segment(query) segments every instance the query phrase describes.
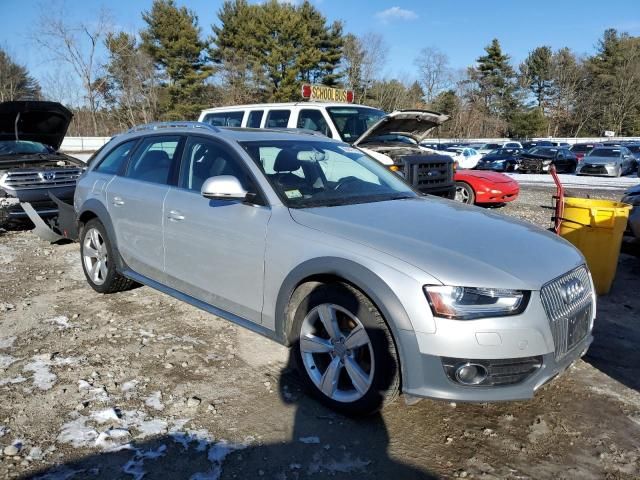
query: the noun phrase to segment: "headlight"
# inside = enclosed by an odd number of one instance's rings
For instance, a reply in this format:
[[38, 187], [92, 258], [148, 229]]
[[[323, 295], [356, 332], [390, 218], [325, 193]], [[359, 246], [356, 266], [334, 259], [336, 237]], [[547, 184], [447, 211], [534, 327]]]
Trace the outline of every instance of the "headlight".
[[610, 166], [614, 167], [618, 165], [617, 164], [616, 162], [608, 162], [607, 165]]
[[467, 320], [488, 317], [515, 315], [521, 313], [526, 306], [530, 293], [526, 291], [500, 289], [467, 287], [445, 286], [425, 286], [424, 290], [434, 315], [440, 317], [462, 320]]
[[552, 160], [543, 160], [543, 165], [548, 165], [552, 163]]

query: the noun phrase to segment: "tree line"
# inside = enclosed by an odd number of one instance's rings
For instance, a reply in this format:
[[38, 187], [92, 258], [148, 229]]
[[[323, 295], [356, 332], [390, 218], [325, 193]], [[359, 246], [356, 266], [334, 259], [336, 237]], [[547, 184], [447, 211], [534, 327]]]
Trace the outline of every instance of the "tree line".
[[98, 17], [85, 22], [70, 22], [63, 11], [51, 11], [41, 18], [33, 41], [60, 65], [37, 80], [6, 51], [0, 48], [0, 100], [43, 98], [66, 102], [75, 113], [70, 135], [108, 135], [140, 123], [159, 120], [196, 119], [202, 108], [224, 105], [301, 100], [301, 84], [314, 83], [353, 89], [357, 102], [390, 111], [405, 108], [425, 108], [445, 113], [452, 118], [439, 131], [439, 135], [458, 138], [480, 137], [597, 136], [610, 129], [618, 135], [640, 135], [640, 38], [612, 29], [606, 30], [591, 55], [581, 56], [567, 48], [536, 47], [520, 65], [515, 65], [495, 38], [466, 70], [453, 69], [445, 52], [433, 46], [422, 49], [415, 60], [415, 82], [382, 76], [389, 52], [382, 36], [376, 32], [358, 36], [345, 32], [341, 21], [330, 22], [308, 1], [298, 4], [273, 0], [255, 4], [244, 0], [226, 0], [218, 12], [218, 22], [204, 33], [194, 12], [172, 0], [155, 0], [149, 10], [141, 13], [145, 25], [138, 33], [114, 30], [108, 10], [101, 11]]

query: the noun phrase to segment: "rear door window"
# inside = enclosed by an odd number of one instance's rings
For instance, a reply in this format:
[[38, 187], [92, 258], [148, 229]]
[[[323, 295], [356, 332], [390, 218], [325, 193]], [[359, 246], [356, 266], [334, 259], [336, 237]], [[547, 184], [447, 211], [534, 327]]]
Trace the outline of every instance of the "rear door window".
[[244, 118], [244, 111], [230, 111], [228, 112], [215, 112], [207, 114], [204, 118], [204, 122], [215, 126], [232, 127], [241, 127], [243, 116]]
[[321, 111], [314, 109], [304, 109], [299, 112], [297, 123], [297, 128], [299, 128], [321, 132], [325, 135], [331, 137], [330, 129]]
[[249, 112], [248, 118], [246, 126], [248, 128], [260, 128], [261, 122], [264, 114], [264, 110], [255, 110]]
[[265, 128], [286, 128], [291, 114], [291, 110], [270, 110], [267, 117]]

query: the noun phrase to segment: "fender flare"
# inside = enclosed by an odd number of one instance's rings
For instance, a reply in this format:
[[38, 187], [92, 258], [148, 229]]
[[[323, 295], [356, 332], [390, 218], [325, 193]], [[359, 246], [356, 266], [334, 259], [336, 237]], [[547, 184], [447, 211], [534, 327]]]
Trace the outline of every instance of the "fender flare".
[[394, 339], [400, 362], [402, 378], [406, 378], [404, 368], [408, 363], [404, 350], [404, 346], [400, 342], [400, 331], [414, 331], [409, 318], [401, 303], [391, 288], [376, 274], [362, 265], [347, 259], [336, 257], [319, 257], [302, 263], [292, 270], [283, 281], [276, 301], [275, 322], [276, 335], [289, 347], [290, 341], [288, 319], [288, 307], [291, 297], [298, 286], [308, 279], [312, 281], [316, 278], [324, 276], [338, 277], [357, 288], [367, 295], [380, 311]]
[[121, 255], [117, 243], [117, 239], [110, 216], [104, 204], [97, 199], [87, 199], [78, 212], [77, 216], [78, 222], [78, 232], [80, 238], [80, 230], [79, 226], [81, 217], [86, 213], [90, 213], [97, 217], [106, 230], [115, 257], [116, 270], [121, 273], [128, 269], [128, 268]]

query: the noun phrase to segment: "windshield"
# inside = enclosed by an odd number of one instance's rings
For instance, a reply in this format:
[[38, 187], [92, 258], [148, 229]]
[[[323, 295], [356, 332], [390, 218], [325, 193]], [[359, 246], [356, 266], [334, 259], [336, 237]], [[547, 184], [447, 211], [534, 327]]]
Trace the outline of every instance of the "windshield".
[[618, 149], [596, 148], [590, 152], [587, 156], [594, 157], [619, 157], [622, 150]]
[[330, 142], [297, 140], [241, 142], [241, 144], [264, 173], [267, 178], [284, 203], [290, 208], [302, 208], [353, 204], [418, 197], [416, 193], [397, 176], [379, 163], [357, 149], [345, 144]]
[[392, 143], [402, 143], [414, 145], [418, 145], [416, 141], [408, 137], [402, 135], [396, 134], [387, 134], [383, 135], [367, 138], [367, 142]]
[[640, 153], [640, 145], [628, 145], [627, 148], [633, 153]]
[[496, 149], [500, 147], [500, 144], [492, 143], [488, 143], [481, 146], [480, 149], [487, 150], [492, 150]]
[[348, 107], [328, 107], [327, 110], [342, 139], [349, 143], [356, 141], [362, 134], [386, 115], [383, 111], [371, 108], [361, 107]]
[[543, 157], [552, 158], [554, 157], [557, 151], [558, 150], [554, 148], [542, 147], [535, 147], [531, 149], [526, 153], [532, 154]]
[[46, 146], [38, 142], [26, 141], [0, 141], [0, 155], [23, 154], [27, 154], [50, 153]]

